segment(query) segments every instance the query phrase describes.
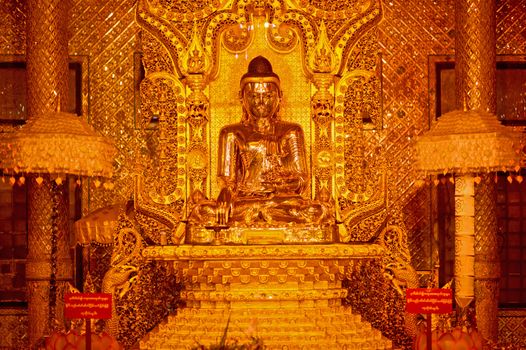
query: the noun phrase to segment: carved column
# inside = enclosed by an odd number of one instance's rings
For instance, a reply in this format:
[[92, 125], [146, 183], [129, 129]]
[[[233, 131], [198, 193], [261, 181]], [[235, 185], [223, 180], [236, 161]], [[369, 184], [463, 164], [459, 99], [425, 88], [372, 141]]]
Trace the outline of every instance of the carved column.
[[189, 147], [189, 152], [194, 159], [190, 162], [189, 175], [189, 193], [192, 194], [195, 190], [205, 194], [207, 190], [206, 182], [208, 174], [208, 161], [207, 157], [208, 151], [208, 141], [207, 126], [209, 118], [209, 101], [204, 92], [206, 84], [203, 74], [191, 74], [186, 77], [187, 84], [191, 91], [186, 100], [187, 112], [187, 120], [189, 127], [190, 138]]
[[188, 154], [190, 158], [188, 172], [188, 183], [190, 196], [196, 191], [206, 195], [207, 189], [208, 167], [209, 161], [208, 157], [209, 153], [208, 131], [209, 111], [209, 100], [204, 92], [207, 85], [207, 73], [211, 65], [211, 59], [209, 54], [202, 44], [197, 24], [194, 25], [192, 38], [180, 64], [186, 77], [186, 84], [190, 91], [186, 98], [187, 118], [189, 133]]
[[475, 213], [474, 206], [474, 180], [472, 176], [468, 175], [464, 175], [455, 177], [455, 277], [454, 275], [455, 289], [455, 297], [457, 304], [463, 308], [469, 305], [474, 297], [473, 285], [474, 275], [474, 217]]
[[325, 23], [321, 22], [316, 46], [308, 59], [309, 65], [313, 72], [313, 83], [317, 89], [315, 93], [311, 98], [311, 104], [312, 118], [314, 125], [314, 134], [312, 142], [313, 166], [313, 190], [316, 198], [324, 201], [328, 201], [332, 195], [335, 199], [335, 195], [333, 185], [334, 163], [333, 140], [334, 101], [334, 94], [330, 91], [334, 89], [334, 72], [338, 64], [338, 60], [328, 38]]
[[[455, 2], [456, 42], [456, 91], [457, 109], [476, 110], [481, 110], [495, 114], [496, 110], [496, 21], [495, 16], [496, 4], [494, 0], [460, 0]], [[497, 341], [498, 333], [497, 314], [500, 271], [499, 248], [497, 242], [495, 183], [491, 180], [491, 176], [486, 176], [482, 182], [475, 188], [475, 293], [477, 324], [483, 336], [488, 340]]]
[[332, 74], [326, 73], [314, 73], [314, 84], [317, 89], [316, 93], [312, 96], [311, 101], [312, 118], [315, 125], [313, 148], [314, 171], [313, 178], [314, 192], [317, 198], [327, 200], [329, 196], [333, 194], [332, 173], [333, 175], [332, 160], [333, 155], [332, 144], [332, 128], [334, 101], [334, 97], [329, 89], [333, 83], [333, 78]]
[[48, 333], [50, 328], [49, 319], [50, 309], [49, 305], [50, 295], [51, 257], [51, 235], [52, 225], [51, 218], [53, 210], [52, 207], [52, 193], [51, 184], [47, 176], [39, 185], [34, 176], [29, 178], [27, 182], [28, 186], [28, 253], [26, 267], [27, 295], [28, 301], [29, 339], [32, 348], [43, 335]]
[[[67, 236], [67, 196], [51, 182], [49, 176], [32, 175], [28, 182], [28, 199], [29, 203], [28, 218], [28, 252], [26, 270], [26, 277], [28, 290], [29, 334], [31, 347], [52, 328], [53, 318], [63, 319], [63, 315], [55, 309], [57, 284], [64, 280], [72, 278], [72, 264], [69, 255]], [[59, 101], [63, 110], [67, 103], [68, 76], [67, 17], [67, 9], [68, 1], [54, 0], [28, 0], [27, 29], [27, 50], [26, 54], [27, 70], [27, 108], [29, 118], [55, 110]]]
[[499, 241], [497, 235], [497, 193], [493, 174], [485, 174], [475, 191], [475, 280], [475, 303], [476, 309], [477, 325], [482, 334], [487, 340], [498, 341], [498, 315], [499, 293], [499, 282], [501, 274]]
[[496, 113], [496, 37], [495, 0], [460, 0], [455, 2], [455, 20], [456, 30], [455, 53], [456, 97], [457, 109], [480, 110], [492, 113]]
[[27, 8], [28, 12], [27, 17], [26, 57], [27, 73], [27, 108], [28, 116], [40, 115], [46, 112], [56, 110], [57, 102], [60, 98], [61, 110], [66, 110], [68, 91], [68, 66], [69, 62], [67, 35], [67, 5], [70, 1], [52, 0], [28, 0]]

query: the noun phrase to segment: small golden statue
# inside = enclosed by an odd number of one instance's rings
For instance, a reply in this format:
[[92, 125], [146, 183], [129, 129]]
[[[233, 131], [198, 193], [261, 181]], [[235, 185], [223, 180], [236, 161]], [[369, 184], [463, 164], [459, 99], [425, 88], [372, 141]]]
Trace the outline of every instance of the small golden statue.
[[[329, 195], [323, 194], [319, 201], [307, 199], [302, 196], [309, 185], [309, 175], [307, 170], [304, 137], [301, 127], [297, 124], [280, 120], [278, 113], [282, 96], [279, 77], [273, 72], [270, 61], [260, 55], [250, 62], [247, 73], [240, 80], [240, 97], [243, 108], [243, 118], [241, 122], [223, 127], [220, 133], [218, 145], [218, 176], [224, 185], [216, 201], [208, 200], [199, 192], [193, 194], [194, 206], [189, 217], [189, 233], [186, 240], [195, 243], [211, 243], [211, 230], [216, 231], [215, 243], [241, 243], [332, 242], [334, 234], [334, 211], [330, 201]], [[217, 238], [218, 230], [225, 230], [223, 237]]]

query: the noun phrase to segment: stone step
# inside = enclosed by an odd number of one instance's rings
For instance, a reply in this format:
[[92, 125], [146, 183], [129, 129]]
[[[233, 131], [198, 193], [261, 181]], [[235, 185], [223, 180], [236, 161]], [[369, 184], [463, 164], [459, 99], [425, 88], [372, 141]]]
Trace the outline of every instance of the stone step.
[[[289, 325], [283, 325], [277, 324], [273, 325], [257, 324], [256, 329], [261, 332], [287, 332], [297, 330], [304, 332], [314, 332], [320, 329], [319, 324], [306, 323], [301, 324]], [[371, 329], [370, 324], [360, 324], [334, 325], [330, 324], [323, 327], [325, 333], [336, 333], [345, 332], [351, 334], [357, 334], [363, 331], [367, 331]], [[192, 332], [196, 332], [197, 325], [177, 325], [172, 324], [168, 325], [160, 325], [158, 331], [166, 333], [183, 332], [187, 331]], [[218, 325], [202, 325], [198, 328], [205, 332], [224, 332], [226, 325], [216, 324]], [[229, 331], [246, 330], [252, 327], [249, 323], [244, 323], [242, 324], [229, 324]]]
[[[203, 319], [181, 317], [174, 319], [169, 322], [163, 323], [161, 327], [164, 327], [168, 325], [176, 325], [180, 326], [189, 325], [193, 326], [202, 325], [210, 325], [226, 327], [227, 323], [231, 326], [237, 326], [241, 327], [244, 325], [248, 326], [253, 324], [270, 326], [275, 325], [283, 325], [283, 320], [278, 318], [274, 319], [250, 318], [238, 319], [240, 318], [227, 320], [229, 319], [201, 318]], [[353, 325], [360, 325], [368, 323], [362, 321], [358, 318], [352, 317], [344, 317], [346, 316], [339, 317], [333, 316], [335, 317], [324, 317], [296, 319], [288, 319], [287, 325], [293, 327], [299, 327], [309, 325], [315, 325], [320, 323], [336, 325], [342, 325], [346, 326]]]
[[361, 316], [353, 314], [345, 307], [314, 309], [289, 309], [267, 310], [254, 309], [250, 310], [194, 309], [182, 309], [176, 314], [169, 317], [140, 342], [140, 349], [190, 349], [200, 344], [206, 345], [217, 344], [223, 336], [228, 321], [227, 340], [231, 341], [237, 340], [240, 345], [250, 342], [251, 338], [248, 333], [249, 328], [263, 341], [266, 349], [299, 349], [303, 350], [352, 349], [391, 349], [391, 342], [385, 338], [367, 322], [361, 320]]
[[[336, 322], [361, 322], [361, 316], [357, 314], [353, 314], [349, 312], [325, 311], [327, 312], [305, 312], [302, 310], [286, 310], [289, 312], [279, 312], [269, 313], [258, 310], [257, 315], [258, 322], [262, 322], [266, 320], [281, 320], [285, 318], [292, 324], [298, 320], [322, 318]], [[187, 312], [183, 311], [178, 313], [179, 314], [169, 316], [168, 321], [171, 322], [186, 322], [191, 319], [194, 320], [202, 320], [208, 322], [206, 323], [213, 321], [226, 323], [229, 318], [231, 323], [240, 320], [251, 320], [255, 317], [253, 312], [245, 312], [241, 313], [234, 311], [230, 313], [226, 312], [221, 312], [221, 310], [208, 312], [208, 310], [200, 310], [200, 312]]]
[[[285, 349], [290, 350], [331, 350], [335, 349], [356, 350], [387, 350], [392, 348], [391, 343], [387, 341], [375, 342], [377, 341], [361, 342], [356, 342], [352, 343], [346, 342], [329, 342], [324, 339], [317, 339], [312, 341], [296, 342], [298, 341], [291, 342], [290, 340], [282, 341], [271, 341], [263, 342], [266, 350], [281, 350]], [[171, 350], [190, 350], [199, 344], [206, 345], [209, 343], [203, 342], [199, 343], [195, 342], [191, 342], [168, 344], [164, 343], [154, 344], [150, 344], [149, 347], [141, 347], [142, 349]]]
[[[267, 309], [258, 309], [257, 311], [258, 317], [279, 317], [282, 315], [292, 316], [313, 315], [338, 315], [345, 314], [354, 315], [350, 307], [340, 306], [335, 306], [333, 307], [306, 308], [297, 309], [297, 308]], [[222, 315], [226, 317], [230, 316], [240, 317], [253, 315], [254, 311], [253, 309], [208, 309], [184, 308], [178, 310], [178, 313], [170, 316], [171, 318], [181, 315], [210, 316], [208, 315]]]
[[[371, 328], [357, 329], [340, 329], [332, 328], [323, 329], [311, 327], [292, 329], [283, 328], [281, 329], [276, 328], [258, 327], [254, 332], [254, 334], [260, 334], [272, 336], [306, 336], [310, 337], [315, 336], [330, 336], [338, 338], [351, 336], [355, 338], [363, 338], [380, 339], [381, 335], [379, 332]], [[200, 336], [212, 337], [214, 339], [221, 338], [225, 330], [217, 328], [204, 328], [195, 330], [190, 328], [180, 329], [171, 328], [167, 330], [159, 330], [156, 334], [156, 336], [164, 338], [172, 338], [178, 336], [185, 336], [189, 334]], [[230, 336], [247, 338], [249, 333], [248, 329], [238, 329], [231, 328], [226, 332]]]

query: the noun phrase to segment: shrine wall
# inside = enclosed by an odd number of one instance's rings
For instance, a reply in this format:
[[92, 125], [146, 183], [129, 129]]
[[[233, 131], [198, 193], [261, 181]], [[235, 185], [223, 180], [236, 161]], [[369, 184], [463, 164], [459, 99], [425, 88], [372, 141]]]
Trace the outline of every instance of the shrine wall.
[[387, 159], [390, 159], [388, 181], [388, 204], [392, 213], [398, 213], [406, 226], [413, 265], [417, 270], [431, 270], [431, 265], [431, 192], [429, 186], [418, 189], [414, 182], [418, 179], [413, 167], [414, 155], [412, 148], [414, 137], [429, 129], [428, 91], [428, 56], [432, 55], [454, 53], [454, 1], [399, 1], [385, 1], [383, 21], [379, 25], [380, 52], [382, 56], [383, 113], [386, 141]]
[[116, 165], [113, 189], [96, 189], [92, 186], [89, 187], [90, 191], [89, 205], [84, 212], [117, 202], [130, 199], [132, 188], [132, 180], [131, 173], [134, 163], [137, 140], [135, 136], [135, 81], [136, 53], [140, 52], [139, 29], [135, 21], [135, 0], [90, 1], [74, 0], [71, 12], [69, 51], [71, 55], [87, 56], [89, 61], [89, 91], [85, 99], [89, 105], [89, 122], [104, 135], [114, 140], [119, 153], [115, 161]]

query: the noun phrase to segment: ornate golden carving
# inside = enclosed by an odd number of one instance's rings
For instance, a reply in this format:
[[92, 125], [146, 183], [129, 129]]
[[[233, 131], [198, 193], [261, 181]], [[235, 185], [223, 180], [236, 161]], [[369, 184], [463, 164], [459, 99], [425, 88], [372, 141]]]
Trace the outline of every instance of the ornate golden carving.
[[[151, 34], [166, 48], [176, 65], [184, 65], [188, 58], [188, 46], [191, 41], [202, 43], [197, 52], [211, 52], [212, 66], [190, 75], [187, 68], [173, 67], [174, 71], [181, 72], [181, 79], [186, 85], [188, 93], [186, 97], [188, 143], [184, 156], [188, 160], [187, 183], [194, 189], [202, 189], [205, 195], [209, 195], [208, 185], [217, 162], [213, 155], [219, 127], [228, 124], [231, 113], [223, 119], [212, 120], [217, 115], [207, 109], [217, 106], [207, 87], [219, 77], [219, 62], [224, 47], [235, 55], [257, 55], [260, 51], [248, 52], [253, 45], [259, 50], [297, 55], [298, 46], [303, 46], [300, 63], [302, 78], [311, 80], [314, 87], [307, 122], [300, 122], [305, 130], [314, 161], [309, 165], [315, 179], [309, 194], [340, 199], [339, 211], [345, 240], [366, 241], [378, 235], [380, 225], [385, 219], [385, 185], [382, 177], [372, 173], [380, 162], [373, 164], [368, 157], [379, 153], [378, 141], [381, 136], [363, 136], [364, 122], [380, 126], [379, 89], [376, 66], [360, 68], [369, 73], [369, 79], [341, 92], [334, 90], [334, 72], [345, 72], [353, 46], [380, 18], [381, 9], [379, 2], [359, 2], [339, 10], [329, 10], [301, 3], [270, 1], [241, 1], [231, 8], [231, 3], [217, 4], [215, 9], [206, 5], [198, 10], [177, 13], [172, 10], [181, 6], [168, 3], [140, 1], [137, 10], [140, 25]], [[290, 280], [292, 271], [280, 273], [268, 266], [268, 277], [261, 266], [244, 265], [232, 273], [231, 277], [219, 270], [202, 275], [208, 267], [203, 265], [201, 270], [190, 263], [196, 272], [185, 272], [191, 281], [193, 275], [203, 285], [210, 282], [226, 283], [230, 280], [240, 283], [270, 283]], [[340, 129], [335, 128], [333, 107], [335, 96], [341, 95], [340, 105], [347, 109], [352, 92], [362, 89], [375, 108], [368, 108], [368, 114], [360, 115], [350, 129], [344, 123]], [[353, 161], [346, 156], [360, 149], [361, 170], [355, 191], [344, 199], [334, 185], [333, 166], [349, 167]], [[365, 139], [354, 149], [349, 140], [342, 143], [342, 149], [333, 149], [333, 140], [345, 134], [349, 129], [357, 139]], [[215, 298], [213, 303], [224, 303], [229, 294], [222, 291], [217, 298], [207, 290], [199, 293], [199, 298]], [[146, 66], [156, 67], [156, 57], [149, 57], [144, 62]], [[159, 220], [163, 213], [162, 206], [158, 206], [152, 219]], [[163, 222], [178, 222], [178, 217], [166, 215]], [[221, 247], [204, 246], [204, 255]], [[229, 252], [225, 257], [236, 256], [233, 251], [239, 247], [228, 247]], [[238, 292], [234, 298], [248, 298], [245, 292]], [[164, 250], [184, 248], [180, 247], [148, 247]], [[247, 247], [247, 256], [258, 257], [256, 250], [249, 252]], [[176, 270], [184, 269], [178, 261], [172, 268]], [[200, 67], [203, 60], [199, 58], [193, 62]], [[346, 174], [348, 183], [355, 178]], [[263, 260], [262, 263], [272, 265], [272, 261]], [[379, 191], [372, 189], [381, 183]], [[145, 223], [144, 216], [136, 216]], [[308, 57], [313, 57], [311, 66]], [[220, 85], [223, 90], [228, 85]], [[211, 136], [207, 140], [209, 128]], [[188, 297], [189, 290], [183, 294]], [[345, 232], [346, 227], [352, 234]], [[305, 278], [298, 275], [300, 281]]]
[[[391, 329], [379, 328], [386, 332], [393, 332], [394, 337], [390, 338], [398, 345], [408, 344], [418, 331], [417, 315], [405, 312], [405, 288], [416, 288], [420, 287], [419, 277], [415, 269], [411, 263], [411, 256], [408, 246], [408, 237], [407, 230], [400, 219], [391, 219], [392, 224], [388, 224], [381, 232], [376, 240], [381, 246], [385, 248], [386, 254], [383, 261], [385, 265], [384, 275], [386, 279], [391, 281], [391, 288], [386, 292], [387, 296], [386, 301], [389, 306], [388, 314], [399, 314], [396, 320], [388, 321]], [[386, 327], [385, 324], [380, 327]], [[395, 331], [397, 328], [400, 332]]]
[[241, 53], [247, 49], [253, 41], [254, 33], [251, 29], [250, 25], [243, 21], [242, 20], [239, 24], [237, 23], [230, 25], [226, 27], [221, 37], [222, 41], [221, 41], [227, 51], [234, 53]]
[[[496, 21], [495, 17], [496, 3], [491, 1], [469, 0], [463, 0], [455, 3], [455, 22], [456, 28], [455, 51], [456, 61], [455, 65], [456, 103], [457, 109], [486, 111], [492, 114], [496, 113]], [[475, 302], [477, 325], [483, 337], [488, 340], [498, 342], [498, 323], [497, 319], [498, 301], [498, 281], [500, 277], [500, 267], [499, 246], [497, 239], [497, 227], [496, 186], [488, 173], [476, 188], [475, 193], [474, 225], [475, 239], [474, 246]]]
[[498, 315], [499, 325], [499, 343], [508, 344], [515, 344], [518, 348], [522, 347], [526, 347], [526, 324], [523, 322], [526, 318], [526, 313], [522, 310], [501, 310]]
[[[119, 217], [119, 224], [116, 230], [115, 241], [115, 247], [111, 255], [111, 259], [106, 266], [110, 266], [110, 270], [104, 271], [104, 281], [101, 286], [100, 290], [106, 290], [114, 294], [114, 302], [112, 311], [116, 316], [114, 320], [106, 324], [106, 328], [116, 333], [120, 343], [130, 347], [138, 341], [148, 331], [176, 308], [178, 286], [170, 271], [151, 262], [145, 262], [140, 255], [144, 241], [138, 233], [134, 217], [137, 218], [137, 213], [130, 212], [131, 217], [123, 215]], [[139, 220], [144, 228], [151, 224], [160, 224], [147, 216], [148, 221]], [[155, 226], [151, 229], [158, 235], [167, 233], [166, 227], [162, 230]], [[96, 255], [108, 259], [107, 253]]]
[[455, 23], [458, 27], [456, 31], [455, 48], [456, 94], [457, 109], [480, 110], [495, 113], [497, 100], [496, 95], [496, 45], [495, 16], [496, 4], [490, 1], [476, 0], [463, 0], [455, 3]]
[[366, 320], [370, 321], [372, 326], [382, 331], [382, 333], [391, 339], [395, 347], [410, 347], [412, 340], [406, 333], [403, 315], [405, 308], [405, 301], [395, 289], [389, 286], [385, 277], [383, 263], [378, 260], [368, 260], [357, 263], [354, 268], [355, 272], [344, 284], [349, 289], [349, 294], [345, 301]]
[[[175, 230], [184, 214], [182, 209], [186, 195], [186, 109], [184, 105], [185, 88], [178, 79], [166, 72], [148, 74], [141, 84], [142, 99], [145, 101], [142, 108], [143, 121], [141, 125], [144, 130], [152, 120], [157, 120], [156, 132], [157, 146], [152, 150], [153, 156], [148, 167], [142, 170], [144, 174], [137, 174], [135, 192], [135, 206], [139, 214], [138, 218], [145, 217], [152, 217], [167, 226], [168, 230]], [[161, 242], [156, 238], [149, 234], [157, 242]]]
[[[333, 75], [323, 72], [313, 74], [313, 80], [317, 90], [311, 98], [311, 105], [312, 117], [315, 129], [313, 147], [312, 151], [316, 161], [313, 164], [314, 169], [312, 178], [314, 182], [315, 194], [317, 198], [324, 196], [334, 198], [333, 179], [334, 162], [332, 142], [333, 132], [332, 126], [333, 118], [334, 97], [331, 91], [333, 87]], [[328, 47], [324, 49], [330, 50]]]
[[120, 318], [117, 311], [119, 300], [130, 290], [137, 276], [131, 276], [137, 273], [137, 259], [140, 258], [140, 254], [143, 244], [140, 234], [135, 230], [131, 228], [122, 228], [117, 233], [113, 250], [109, 269], [103, 277], [101, 290], [105, 293], [109, 293], [113, 295], [112, 312], [112, 316], [110, 320], [106, 321], [105, 330], [116, 338], [119, 334], [119, 324]]
[[28, 324], [27, 311], [16, 308], [3, 308], [0, 312], [0, 318], [3, 322], [0, 322], [0, 331], [3, 336], [0, 339], [0, 346], [9, 349], [25, 349], [29, 348], [28, 339]]
[[196, 156], [188, 165], [189, 175], [188, 179], [189, 187], [189, 193], [194, 193], [194, 191], [199, 191], [205, 194], [207, 189], [206, 182], [209, 171], [208, 168], [208, 155], [205, 151], [208, 147], [209, 142], [207, 133], [209, 117], [209, 103], [208, 98], [203, 92], [206, 85], [206, 81], [203, 74], [189, 74], [186, 79], [190, 92], [186, 99], [187, 113], [187, 121], [189, 128], [189, 156]]
[[[288, 4], [289, 9], [277, 0], [260, 3], [246, 0], [237, 2], [235, 11], [225, 8], [231, 4], [223, 4], [224, 8], [220, 9], [218, 4], [185, 14], [173, 12], [173, 4], [152, 2], [141, 0], [138, 9], [139, 18], [144, 25], [152, 29], [164, 42], [169, 43], [167, 47], [174, 46], [186, 51], [190, 35], [175, 28], [172, 23], [186, 24], [209, 17], [209, 23], [206, 29], [204, 44], [205, 48], [211, 47], [213, 66], [210, 76], [214, 77], [218, 69], [217, 54], [219, 41], [214, 38], [223, 29], [223, 45], [233, 52], [241, 52], [251, 44], [251, 26], [255, 25], [255, 18], [264, 18], [269, 45], [278, 52], [286, 53], [291, 51], [299, 41], [300, 36], [307, 54], [316, 48], [313, 34], [317, 31], [313, 25], [316, 21], [304, 15], [308, 13], [316, 19], [326, 19], [337, 20], [348, 19], [344, 26], [330, 39], [333, 47], [337, 47], [337, 57], [346, 57], [354, 41], [372, 26], [380, 17], [381, 9], [379, 1], [365, 1], [354, 4], [351, 9], [335, 11], [325, 11], [306, 4]], [[178, 55], [175, 50], [171, 50], [170, 54], [173, 58]], [[300, 32], [299, 38], [296, 31]], [[344, 61], [339, 66], [343, 67]]]
[[327, 36], [327, 32], [326, 27], [323, 20], [320, 25], [318, 38], [316, 46], [313, 51], [310, 55], [308, 62], [310, 67], [313, 72], [322, 73], [328, 73], [332, 72], [338, 65], [338, 59], [332, 48], [329, 40]]
[[73, 267], [69, 253], [68, 220], [66, 215], [68, 206], [67, 197], [63, 192], [63, 188], [50, 181], [49, 176], [43, 176], [47, 179], [38, 184], [35, 176], [30, 176], [28, 180], [29, 205], [28, 216], [28, 253], [26, 267], [26, 278], [32, 289], [28, 288], [28, 296], [34, 291], [36, 295], [28, 297], [30, 322], [29, 326], [30, 344], [35, 344], [44, 335], [54, 327], [63, 325], [63, 313], [56, 309], [57, 301], [57, 290], [62, 281], [71, 279], [73, 275]]
[[225, 247], [205, 246], [191, 246], [187, 245], [175, 246], [150, 246], [145, 248], [142, 253], [144, 258], [156, 260], [161, 260], [172, 259], [176, 257], [181, 260], [194, 259], [217, 259], [234, 260], [240, 257], [246, 258], [250, 260], [269, 259], [272, 257], [279, 258], [283, 258], [295, 256], [299, 259], [312, 258], [320, 259], [324, 257], [334, 259], [342, 259], [350, 257], [357, 258], [370, 258], [379, 257], [383, 252], [383, 248], [377, 244], [362, 245], [327, 244], [329, 245], [287, 245], [265, 246], [229, 246]]
[[[231, 315], [232, 325], [245, 322], [248, 317], [256, 317], [262, 326], [258, 331], [258, 335], [263, 338], [267, 348], [274, 349], [279, 344], [290, 346], [302, 345], [312, 348], [305, 338], [295, 336], [294, 326], [289, 328], [291, 336], [275, 334], [276, 327], [288, 328], [287, 324], [296, 319], [308, 329], [307, 338], [316, 334], [317, 341], [326, 344], [333, 344], [333, 348], [342, 348], [350, 342], [374, 342], [376, 348], [391, 348], [391, 344], [375, 332], [357, 337], [359, 327], [371, 329], [368, 323], [363, 324], [355, 317], [356, 330], [342, 332], [339, 321], [353, 317], [349, 309], [340, 308], [341, 299], [347, 295], [347, 289], [342, 287], [342, 280], [351, 278], [357, 274], [362, 263], [379, 259], [383, 252], [379, 245], [353, 245], [332, 244], [328, 245], [226, 246], [151, 246], [143, 249], [143, 256], [168, 266], [184, 285], [181, 295], [187, 306], [174, 317], [170, 317], [166, 325], [160, 325], [140, 347], [146, 348], [186, 344], [182, 335], [191, 327], [194, 334], [199, 334], [199, 342], [206, 343], [213, 341], [212, 336], [216, 334], [218, 318], [223, 319], [226, 309]], [[336, 346], [329, 338], [333, 331], [341, 332]], [[237, 336], [237, 325], [227, 331], [229, 335]], [[269, 308], [276, 314], [269, 321]], [[314, 325], [309, 320], [317, 320]], [[345, 328], [353, 327], [347, 324]]]
[[5, 54], [19, 54], [23, 55], [25, 53], [26, 39], [26, 22], [27, 12], [26, 7], [27, 2], [22, 0], [17, 0], [4, 4], [0, 10], [0, 18], [3, 18], [0, 22], [0, 31], [2, 34], [2, 39], [0, 46], [0, 53]]
[[194, 24], [194, 28], [192, 37], [191, 41], [182, 58], [182, 62], [180, 64], [184, 75], [195, 74], [202, 74], [208, 72], [211, 63], [209, 55], [204, 48], [198, 35], [198, 31], [197, 24]]
[[[217, 343], [228, 324], [228, 339], [234, 339], [240, 344], [248, 344], [254, 336], [263, 338], [265, 349], [323, 349], [328, 347], [332, 349], [368, 346], [377, 349], [391, 349], [391, 343], [382, 338], [380, 333], [372, 328], [369, 323], [361, 321], [357, 315], [351, 314], [349, 310], [341, 307], [327, 307], [319, 306], [315, 308], [300, 310], [283, 308], [279, 310], [249, 309], [241, 310], [202, 309], [198, 310], [188, 309], [181, 311], [177, 316], [169, 318], [169, 323], [158, 327], [147, 340], [140, 341], [140, 349], [147, 349], [167, 347], [172, 348], [189, 348], [195, 345], [196, 341], [205, 346], [210, 346]], [[188, 338], [188, 331], [195, 335], [196, 339]], [[207, 327], [202, 325], [206, 319]]]
[[480, 331], [486, 338], [494, 341], [498, 341], [498, 322], [496, 310], [498, 310], [499, 280], [501, 275], [500, 266], [500, 245], [497, 235], [497, 198], [496, 185], [493, 179], [493, 174], [488, 174], [481, 177], [481, 181], [475, 188], [475, 202], [474, 223], [475, 241], [471, 244], [474, 244], [475, 306], [477, 318], [477, 326]]
[[28, 93], [27, 104], [29, 116], [40, 115], [55, 110], [58, 102], [62, 110], [67, 110], [68, 82], [68, 56], [66, 17], [68, 9], [68, 4], [62, 1], [49, 0], [47, 1], [29, 1], [27, 7], [28, 12], [27, 29], [27, 50], [26, 57], [27, 63], [28, 85], [27, 89]]
[[[115, 158], [115, 172], [112, 181], [115, 185], [113, 189], [95, 188], [92, 183], [85, 181], [86, 186], [83, 192], [83, 213], [117, 202], [127, 201], [133, 191], [134, 181], [133, 174], [135, 161], [138, 157], [138, 151], [141, 140], [136, 133], [135, 117], [140, 118], [133, 106], [139, 103], [139, 93], [134, 69], [136, 69], [134, 56], [139, 50], [138, 45], [140, 41], [135, 16], [136, 0], [112, 0], [103, 6], [98, 1], [87, 3], [83, 1], [75, 0], [72, 3], [69, 31], [70, 35], [69, 46], [70, 53], [89, 59], [89, 64], [83, 65], [82, 73], [88, 77], [89, 86], [83, 86], [83, 116], [102, 134], [113, 139], [119, 152]], [[89, 112], [87, 107], [89, 102]]]
[[[165, 72], [176, 75], [176, 67], [179, 67], [174, 62], [167, 48], [162, 41], [158, 39], [155, 35], [147, 31], [142, 32], [143, 37], [142, 46], [142, 62], [149, 62], [149, 64], [142, 64], [146, 74], [147, 75], [155, 73]], [[162, 52], [165, 54], [160, 54]]]
[[42, 280], [38, 281], [29, 279], [27, 280], [28, 306], [29, 328], [29, 344], [38, 344], [38, 342], [45, 334], [49, 334], [52, 329], [49, 321], [50, 309], [50, 285], [49, 281]]

